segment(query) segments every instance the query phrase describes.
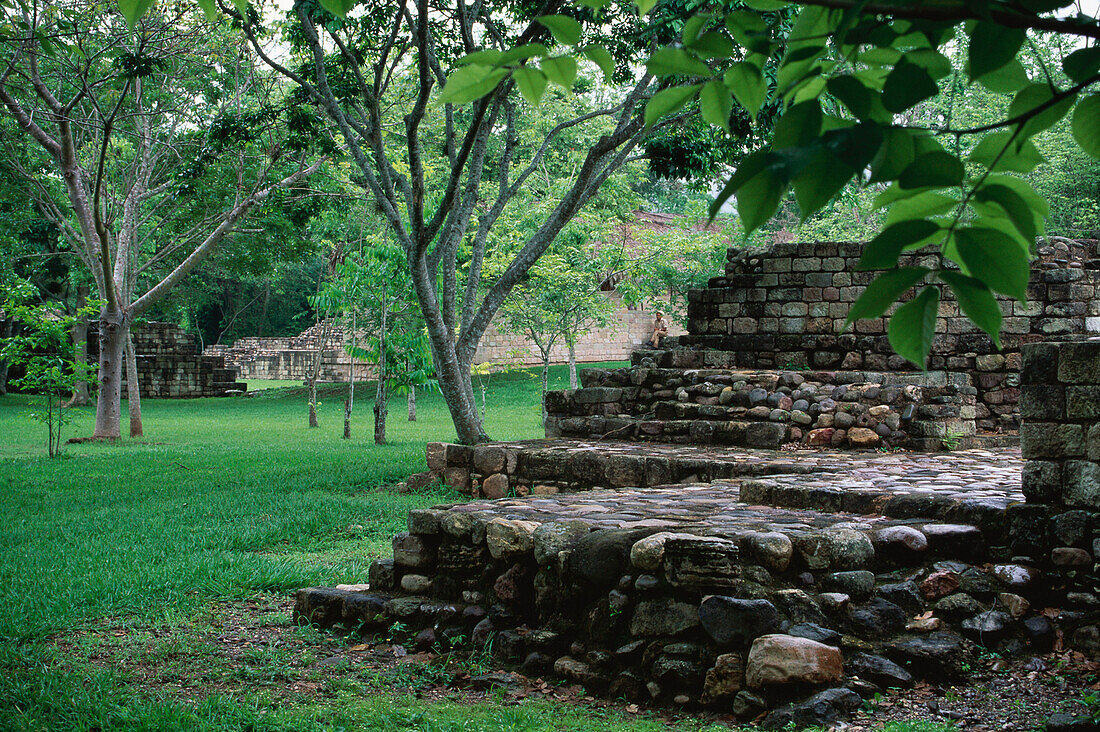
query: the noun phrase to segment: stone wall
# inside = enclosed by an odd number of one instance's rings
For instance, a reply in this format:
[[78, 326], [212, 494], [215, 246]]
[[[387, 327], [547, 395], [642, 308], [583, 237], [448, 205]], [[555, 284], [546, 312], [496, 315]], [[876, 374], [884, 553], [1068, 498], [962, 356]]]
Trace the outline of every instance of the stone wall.
[[[223, 358], [214, 355], [200, 354], [193, 336], [174, 324], [159, 322], [147, 322], [132, 327], [131, 333], [134, 343], [141, 396], [149, 398], [183, 398], [218, 397], [245, 391], [247, 384], [237, 381], [237, 370], [227, 367]], [[89, 361], [98, 361], [98, 325], [93, 322], [88, 329]], [[125, 371], [123, 367], [123, 394], [126, 394]]]
[[[312, 367], [322, 326], [313, 326], [298, 336], [286, 338], [246, 338], [235, 341], [232, 346], [216, 345], [207, 347], [205, 353], [223, 357], [247, 379], [303, 380]], [[607, 327], [592, 330], [580, 338], [575, 349], [577, 362], [586, 363], [628, 360], [633, 350], [643, 345], [651, 335], [654, 310], [630, 309], [620, 305], [613, 314]], [[491, 362], [529, 366], [541, 364], [541, 358], [536, 348], [521, 335], [503, 332], [491, 323], [478, 347], [475, 357], [477, 363]], [[347, 380], [352, 359], [342, 347], [347, 335], [338, 327], [331, 330], [325, 346], [319, 380], [323, 382], [338, 382]], [[563, 343], [552, 349], [552, 363], [566, 363], [569, 351]], [[372, 367], [360, 361], [356, 367], [357, 379], [371, 379]], [[670, 336], [676, 336], [684, 332], [682, 327], [670, 321]], [[618, 298], [613, 292], [607, 297]]]
[[933, 451], [966, 443], [975, 435], [975, 391], [967, 374], [940, 372], [910, 374], [886, 372], [683, 370], [635, 367], [628, 369], [587, 369], [582, 372], [583, 389], [548, 392], [546, 432], [548, 437], [608, 438], [671, 443], [714, 444], [773, 449], [789, 442], [818, 447], [876, 448], [884, 445]]
[[1061, 592], [1055, 597], [1079, 613], [1071, 639], [1074, 645], [1095, 655], [1100, 654], [1100, 339], [1074, 342], [1028, 344], [1024, 346], [1020, 409], [1022, 418], [1021, 445], [1025, 462], [1021, 484], [1027, 503], [1008, 508], [1014, 548], [1044, 570]]
[[[730, 249], [725, 275], [711, 280], [709, 288], [690, 293], [688, 335], [678, 341], [689, 349], [708, 348], [706, 366], [772, 369], [793, 368], [891, 370], [910, 370], [914, 367], [893, 353], [886, 336], [886, 317], [859, 321], [846, 333], [843, 328], [850, 307], [877, 273], [856, 271], [863, 245], [856, 243], [794, 243], [776, 245], [767, 250]], [[1004, 318], [1001, 349], [967, 320], [949, 294], [942, 301], [929, 365], [930, 369], [970, 373], [978, 393], [977, 426], [985, 430], [1013, 429], [1018, 426], [1020, 348], [1027, 343], [1100, 330], [1100, 269], [1095, 240], [1060, 240], [1039, 245], [1026, 304], [1000, 298]], [[675, 353], [664, 354], [657, 364], [666, 367], [700, 367], [691, 354]], [[902, 264], [937, 266], [920, 252], [908, 256]]]

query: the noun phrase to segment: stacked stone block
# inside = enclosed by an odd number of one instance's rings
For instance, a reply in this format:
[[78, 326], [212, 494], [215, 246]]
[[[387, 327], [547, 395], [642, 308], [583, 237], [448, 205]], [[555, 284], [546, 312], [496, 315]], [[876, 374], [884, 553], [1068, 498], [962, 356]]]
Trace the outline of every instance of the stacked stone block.
[[1100, 510], [1100, 340], [1077, 342], [1032, 344], [1023, 350], [1024, 368], [1020, 409], [1024, 422], [1021, 431], [1021, 446], [1027, 463], [1023, 480], [1023, 488], [1028, 501], [1096, 512]]
[[[921, 374], [813, 371], [753, 371], [649, 368], [637, 366], [629, 369], [589, 369], [582, 372], [583, 389], [547, 393], [547, 437], [610, 438], [670, 443], [713, 444], [774, 449], [788, 442], [817, 447], [875, 448], [883, 445], [928, 450], [969, 445], [975, 435], [975, 390], [966, 374], [939, 372]], [[705, 356], [710, 352], [692, 351]]]
[[[247, 384], [237, 381], [236, 369], [226, 367], [224, 357], [200, 355], [194, 337], [174, 324], [158, 322], [146, 322], [132, 327], [131, 332], [134, 344], [141, 397], [151, 398], [184, 398], [219, 397], [247, 391]], [[93, 323], [88, 331], [89, 360], [96, 361], [98, 353], [97, 324]], [[123, 369], [123, 391], [125, 395], [125, 369]]]
[[[689, 334], [677, 340], [689, 349], [704, 349], [709, 367], [772, 368], [808, 367], [822, 369], [909, 370], [914, 367], [893, 353], [886, 336], [886, 317], [859, 321], [845, 332], [844, 325], [851, 305], [878, 273], [857, 271], [862, 243], [784, 243], [765, 250], [730, 249], [725, 276], [711, 280], [709, 289], [693, 291], [689, 296]], [[1100, 330], [1100, 260], [1096, 259], [1095, 240], [1040, 245], [1025, 304], [1000, 297], [1003, 320], [1002, 349], [967, 320], [948, 292], [942, 301], [929, 366], [933, 369], [969, 373], [978, 391], [978, 426], [983, 430], [1014, 429], [1018, 424], [1016, 410], [1019, 394], [1020, 348], [1025, 344]], [[636, 354], [636, 363], [650, 357], [662, 367], [691, 368], [698, 357], [671, 350], [663, 354]], [[927, 253], [908, 254], [902, 265], [937, 266]]]

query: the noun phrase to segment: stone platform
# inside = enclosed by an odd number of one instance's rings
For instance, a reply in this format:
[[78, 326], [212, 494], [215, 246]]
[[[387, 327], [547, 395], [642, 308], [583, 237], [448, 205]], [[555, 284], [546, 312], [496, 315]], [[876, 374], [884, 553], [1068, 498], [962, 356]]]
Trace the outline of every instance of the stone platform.
[[[963, 676], [981, 646], [1005, 652], [1041, 652], [1060, 634], [1086, 647], [1099, 641], [1097, 598], [1082, 569], [1091, 566], [1092, 519], [1041, 515], [1023, 503], [1019, 487], [1023, 463], [1017, 450], [963, 451], [945, 454], [730, 451], [673, 446], [649, 457], [746, 465], [742, 476], [712, 481], [476, 500], [410, 512], [407, 532], [395, 537], [393, 558], [373, 563], [367, 585], [299, 590], [295, 613], [300, 621], [390, 629], [396, 621], [408, 630], [406, 644], [422, 648], [483, 646], [534, 675], [550, 674], [580, 683], [592, 691], [637, 700], [728, 709], [745, 719], [761, 717], [766, 728], [831, 721], [859, 706], [861, 698], [889, 686], [908, 686], [921, 675]], [[554, 441], [540, 448], [558, 458], [592, 452], [581, 442]], [[529, 442], [488, 446], [521, 464]], [[602, 445], [600, 455], [635, 455], [627, 446]], [[799, 474], [763, 474], [786, 464], [798, 467]]]

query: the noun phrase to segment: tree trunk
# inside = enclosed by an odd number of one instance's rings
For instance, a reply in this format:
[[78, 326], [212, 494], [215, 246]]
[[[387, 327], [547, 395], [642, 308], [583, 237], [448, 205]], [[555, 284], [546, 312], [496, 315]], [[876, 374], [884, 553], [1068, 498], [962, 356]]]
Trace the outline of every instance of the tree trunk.
[[540, 397], [542, 424], [545, 425], [547, 420], [548, 414], [546, 406], [546, 396], [548, 388], [548, 378], [550, 363], [550, 349], [548, 348], [541, 352], [542, 360], [541, 385], [541, 393]]
[[308, 380], [308, 423], [310, 428], [316, 428], [320, 425], [318, 423], [317, 406], [317, 398], [316, 377], [311, 376]]
[[97, 398], [95, 427], [93, 433], [94, 439], [120, 439], [120, 422], [121, 377], [128, 331], [128, 325], [122, 312], [109, 312], [105, 309], [101, 314], [99, 324], [99, 386]]
[[374, 408], [374, 440], [375, 444], [381, 445], [386, 443], [386, 420], [388, 409], [386, 383], [386, 342], [387, 312], [386, 289], [383, 284], [381, 296], [381, 312], [378, 355], [377, 360], [377, 384]]
[[[87, 363], [88, 346], [87, 348], [88, 321], [84, 315], [78, 314], [73, 323], [71, 330], [71, 338], [74, 348], [74, 360], [79, 366]], [[65, 405], [66, 407], [85, 406], [90, 403], [88, 382], [82, 379], [75, 383], [72, 395]], [[78, 287], [77, 307], [78, 311], [86, 306], [89, 290], [87, 286]]]
[[[353, 407], [354, 398], [355, 370], [355, 358], [353, 355], [349, 360], [349, 369], [348, 392], [345, 402], [343, 439], [351, 439], [351, 418]], [[354, 311], [351, 318], [351, 331], [350, 335], [352, 343], [352, 350], [354, 353], [357, 344], [356, 331], [356, 321]]]
[[[0, 395], [7, 394], [8, 371], [9, 365], [7, 360], [0, 358]], [[0, 339], [11, 338], [13, 329], [13, 318], [4, 317], [0, 319]]]
[[130, 423], [130, 438], [143, 436], [141, 406], [140, 385], [136, 361], [136, 354], [133, 343], [132, 334], [128, 329], [127, 334], [125, 351], [126, 359], [127, 387], [128, 408]]
[[575, 349], [575, 343], [571, 341], [568, 344], [568, 361], [569, 371], [570, 389], [575, 390], [578, 388], [578, 379]]
[[408, 421], [416, 421], [416, 389], [415, 384], [410, 384], [408, 394]]

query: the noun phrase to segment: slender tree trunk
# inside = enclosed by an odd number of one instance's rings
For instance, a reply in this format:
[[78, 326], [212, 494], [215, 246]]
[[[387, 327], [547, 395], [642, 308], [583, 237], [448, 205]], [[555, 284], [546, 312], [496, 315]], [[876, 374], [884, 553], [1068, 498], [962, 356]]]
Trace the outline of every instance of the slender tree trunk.
[[416, 389], [415, 384], [410, 384], [408, 394], [408, 421], [416, 421]]
[[571, 339], [568, 343], [568, 363], [569, 369], [570, 389], [574, 390], [578, 388], [578, 379], [575, 349], [575, 344]]
[[386, 289], [384, 284], [381, 293], [381, 311], [377, 365], [377, 382], [375, 403], [373, 408], [374, 416], [374, 443], [380, 445], [386, 443], [386, 421], [388, 409], [386, 383], [386, 345], [387, 311]]
[[[351, 439], [351, 418], [354, 400], [355, 368], [355, 357], [351, 356], [349, 363], [348, 395], [345, 401], [343, 439]], [[353, 311], [351, 318], [351, 334], [352, 350], [354, 353], [357, 344], [356, 329], [356, 319]]]
[[117, 311], [109, 312], [105, 308], [100, 317], [99, 326], [99, 388], [97, 397], [96, 416], [93, 439], [120, 439], [120, 410], [122, 369], [128, 332], [128, 324], [123, 313]]
[[128, 408], [130, 423], [130, 438], [143, 436], [141, 405], [140, 384], [136, 360], [136, 352], [133, 344], [132, 331], [128, 330], [126, 341], [126, 363]]
[[[78, 314], [73, 323], [71, 330], [71, 337], [74, 348], [74, 359], [79, 366], [87, 363], [88, 346], [87, 348], [88, 321], [84, 315]], [[82, 379], [75, 383], [72, 395], [65, 405], [66, 407], [85, 406], [90, 403], [88, 382]], [[89, 291], [87, 286], [78, 287], [77, 306], [78, 311], [85, 307]]]
[[317, 398], [316, 377], [311, 377], [308, 381], [308, 412], [308, 423], [310, 428], [317, 428], [319, 425], [317, 411]]
[[546, 396], [548, 388], [548, 379], [550, 363], [550, 349], [541, 350], [542, 362], [540, 403], [541, 407], [542, 424], [545, 425], [548, 415], [546, 404]]
[[[9, 365], [7, 360], [0, 358], [0, 395], [7, 394], [8, 371]], [[0, 338], [4, 339], [12, 337], [13, 327], [13, 318], [4, 317], [0, 319]]]

